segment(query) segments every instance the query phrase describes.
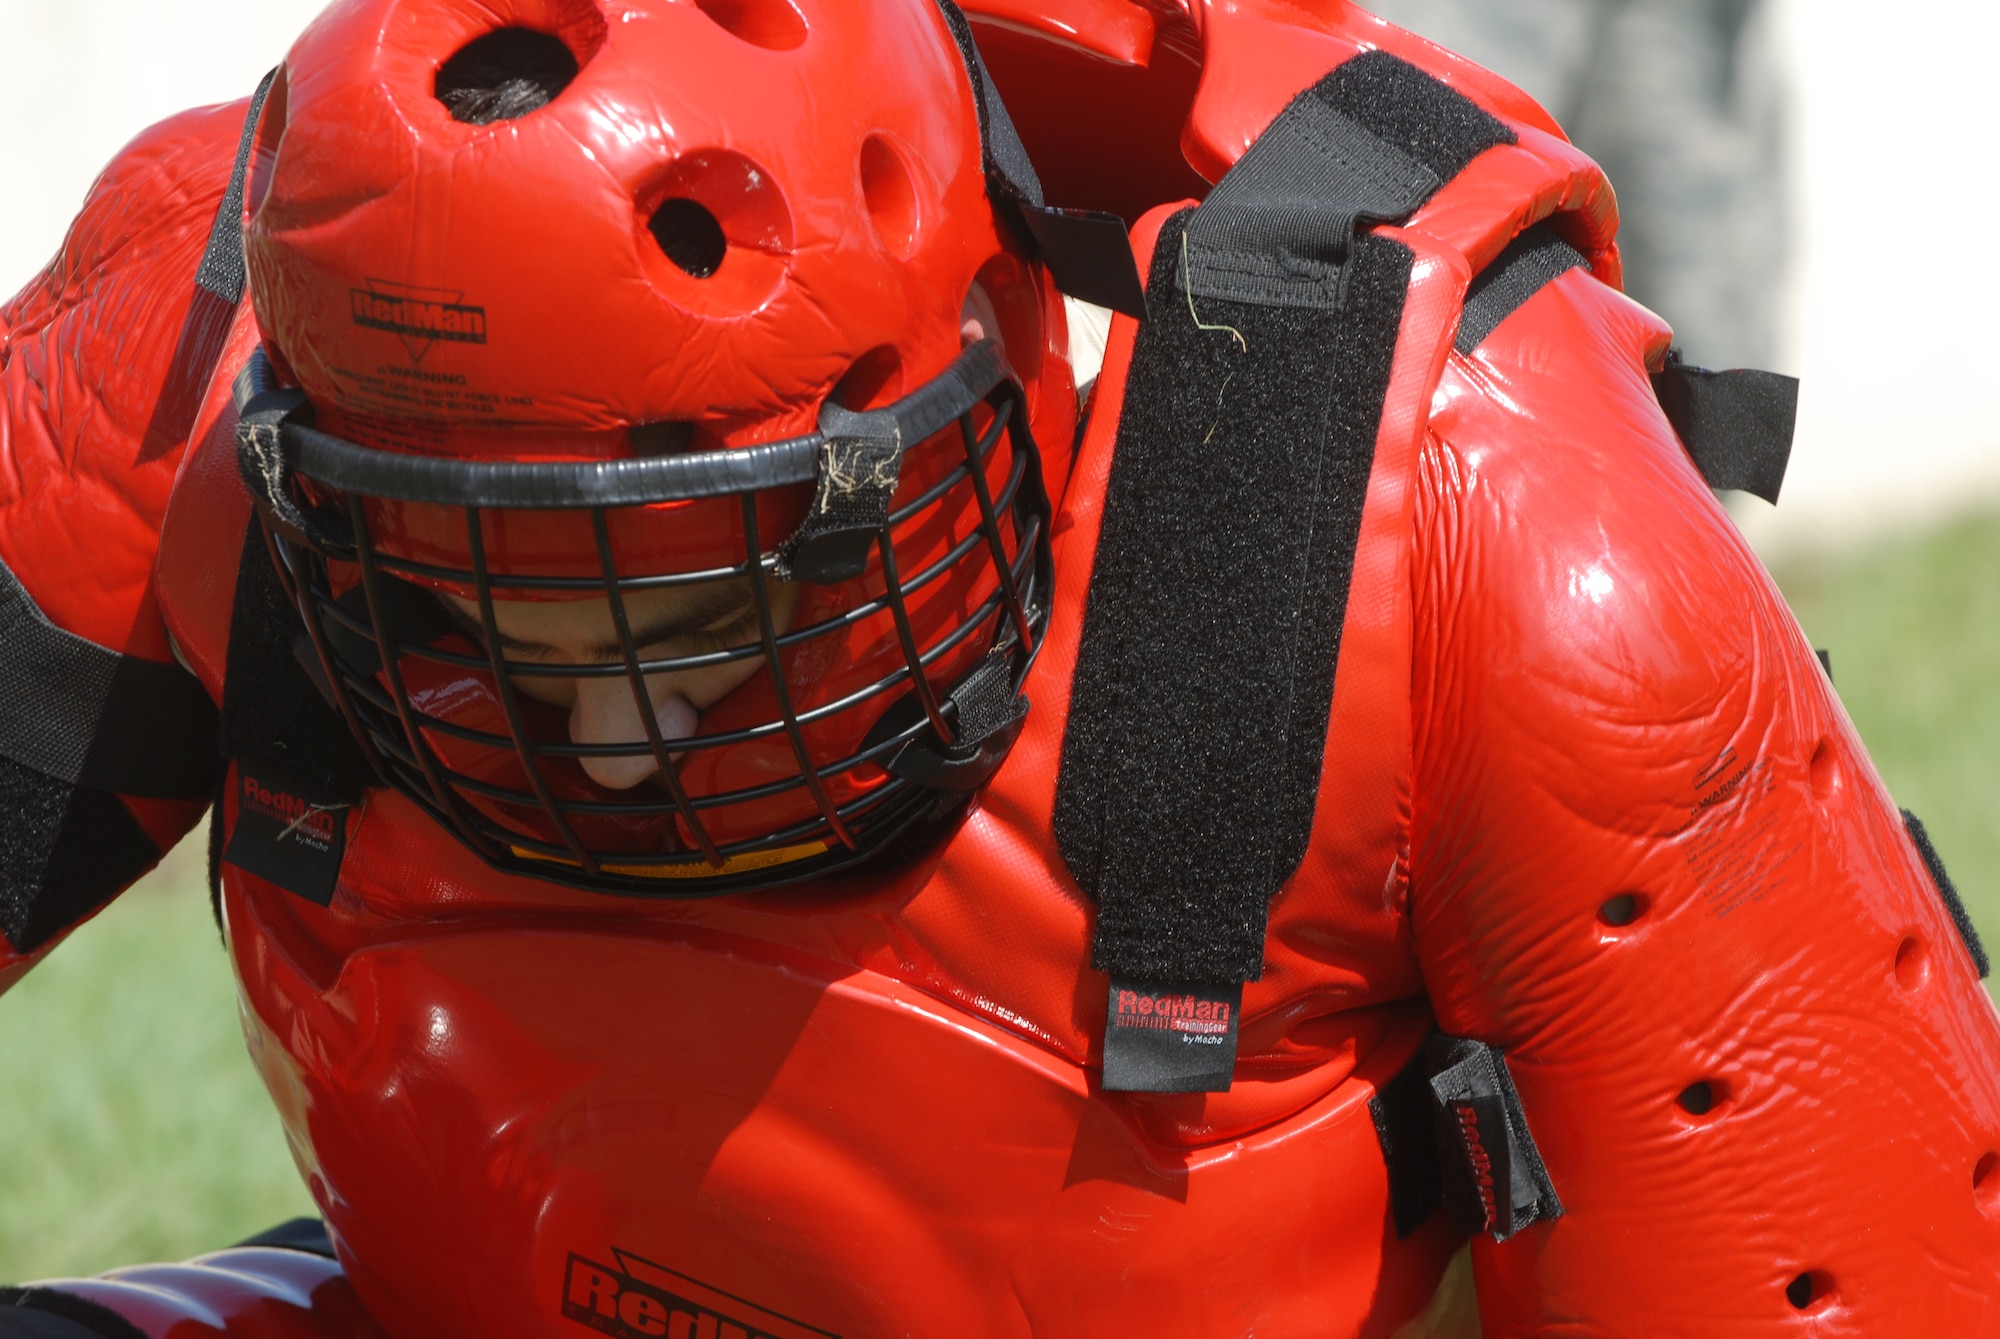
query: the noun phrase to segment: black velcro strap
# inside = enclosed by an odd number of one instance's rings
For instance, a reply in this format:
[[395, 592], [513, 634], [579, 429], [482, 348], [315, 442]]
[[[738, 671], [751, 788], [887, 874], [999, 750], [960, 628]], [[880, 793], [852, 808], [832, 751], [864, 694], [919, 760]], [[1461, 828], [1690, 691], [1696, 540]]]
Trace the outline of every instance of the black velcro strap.
[[1045, 202], [1041, 182], [978, 50], [968, 19], [953, 0], [937, 1], [960, 52], [972, 87], [982, 141], [985, 173], [991, 199], [1013, 207], [1037, 244], [1059, 290], [1072, 297], [1141, 319], [1146, 314], [1143, 294], [1124, 221], [1106, 212], [1051, 208]]
[[13, 572], [0, 562], [0, 755], [64, 784], [142, 797], [196, 799], [208, 796], [216, 774], [215, 709], [198, 680], [183, 668], [120, 654], [56, 626], [43, 613]]
[[285, 1222], [238, 1243], [237, 1248], [253, 1248], [260, 1247], [289, 1250], [321, 1256], [328, 1259], [338, 1259], [323, 1219], [309, 1217], [300, 1217]]
[[0, 932], [16, 952], [32, 952], [104, 904], [158, 860], [161, 854], [125, 806], [115, 796], [99, 790], [72, 786], [0, 757]]
[[1473, 280], [1467, 294], [1454, 344], [1459, 354], [1471, 354], [1504, 320], [1545, 286], [1573, 268], [1590, 268], [1585, 258], [1544, 223], [1523, 231]]
[[1463, 1231], [1469, 1234], [1484, 1232], [1501, 1242], [1531, 1223], [1559, 1218], [1564, 1210], [1533, 1139], [1502, 1051], [1481, 1043], [1437, 1033], [1427, 1044], [1444, 1201]]
[[1748, 369], [1715, 372], [1684, 364], [1678, 350], [1671, 350], [1666, 368], [1651, 379], [1664, 413], [1709, 487], [1747, 491], [1775, 505], [1787, 468], [1795, 430], [1798, 380], [1781, 374]]
[[234, 308], [241, 299], [246, 279], [246, 265], [242, 243], [242, 218], [247, 172], [251, 160], [259, 117], [279, 71], [276, 67], [263, 77], [248, 107], [232, 175], [216, 215], [196, 279], [197, 285]]
[[196, 278], [193, 299], [178, 336], [160, 397], [155, 405], [142, 443], [141, 460], [156, 459], [182, 447], [193, 426], [202, 396], [227, 341], [244, 288], [246, 272], [242, 243], [242, 213], [247, 173], [254, 147], [257, 122], [278, 72], [275, 68], [264, 76], [248, 108], [231, 177], [213, 221]]
[[286, 778], [320, 804], [333, 805], [356, 803], [374, 775], [341, 715], [314, 684], [297, 649], [304, 631], [301, 617], [285, 593], [258, 522], [251, 519], [239, 563], [226, 659], [224, 701], [221, 715], [223, 751], [232, 760], [252, 763]]
[[0, 1339], [148, 1339], [138, 1327], [107, 1308], [83, 1298], [47, 1287], [0, 1288]]
[[[1302, 859], [1311, 827], [1353, 557], [1414, 254], [1400, 242], [1363, 233], [1340, 244], [1338, 307], [1328, 306], [1323, 282], [1267, 286], [1251, 301], [1193, 295], [1179, 284], [1184, 241], [1212, 206], [1228, 215], [1234, 201], [1288, 200], [1283, 218], [1210, 230], [1221, 238], [1325, 235], [1325, 220], [1306, 220], [1289, 185], [1255, 180], [1265, 169], [1289, 171], [1290, 159], [1252, 149], [1199, 210], [1174, 216], [1160, 233], [1118, 434], [1065, 733], [1054, 816], [1057, 844], [1072, 873], [1099, 904], [1092, 964], [1125, 980], [1184, 985], [1249, 981], [1261, 975], [1268, 901]], [[1409, 65], [1377, 52], [1346, 63], [1294, 102], [1279, 122], [1329, 108], [1383, 141], [1384, 161], [1414, 162], [1441, 182], [1482, 149], [1513, 138], [1505, 126]], [[1353, 192], [1341, 190], [1327, 213], [1354, 226]]]
[[1904, 824], [1928, 871], [1934, 886], [1974, 963], [1979, 977], [1984, 980], [1991, 972], [1990, 960], [1962, 899], [1929, 837], [1924, 824], [1908, 808], [1901, 811]]
[[1443, 1204], [1438, 1143], [1434, 1133], [1433, 1104], [1426, 1053], [1420, 1048], [1403, 1070], [1377, 1092], [1368, 1104], [1387, 1171], [1392, 1219], [1399, 1239], [1408, 1238]]

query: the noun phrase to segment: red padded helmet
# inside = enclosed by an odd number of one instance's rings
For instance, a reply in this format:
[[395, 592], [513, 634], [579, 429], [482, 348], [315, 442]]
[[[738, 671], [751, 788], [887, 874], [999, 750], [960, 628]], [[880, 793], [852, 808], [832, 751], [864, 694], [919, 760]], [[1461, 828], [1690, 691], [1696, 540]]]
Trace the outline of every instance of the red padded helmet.
[[[494, 865], [607, 892], [694, 896], [785, 882], [853, 864], [983, 781], [1005, 756], [1027, 707], [1019, 692], [1047, 617], [1049, 489], [1035, 439], [1069, 443], [1076, 413], [1059, 298], [1036, 252], [1038, 196], [1016, 200], [1015, 142], [955, 12], [930, 0], [837, 5], [795, 0], [355, 0], [326, 12], [291, 51], [262, 112], [245, 200], [247, 268], [264, 347], [243, 380], [242, 460], [277, 562], [319, 651], [327, 689], [378, 771]], [[626, 613], [641, 593], [725, 581], [746, 585], [755, 613], [740, 643], [649, 657]], [[605, 601], [617, 648], [602, 660], [554, 666], [511, 659], [495, 608], [548, 599]], [[630, 687], [646, 739], [576, 743], [563, 710], [520, 690], [526, 680], [613, 678]], [[754, 660], [761, 669], [675, 734], [648, 695], [655, 677]], [[657, 769], [644, 785], [607, 790], [584, 770], [591, 757], [649, 758]], [[976, 343], [961, 334], [968, 309], [982, 314]]]

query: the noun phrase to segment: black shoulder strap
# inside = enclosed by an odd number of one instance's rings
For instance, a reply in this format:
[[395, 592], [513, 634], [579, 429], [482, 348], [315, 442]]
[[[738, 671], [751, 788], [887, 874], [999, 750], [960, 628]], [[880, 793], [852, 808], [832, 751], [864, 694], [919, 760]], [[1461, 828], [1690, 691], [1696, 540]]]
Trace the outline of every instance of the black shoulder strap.
[[14, 573], [0, 562], [0, 755], [70, 786], [152, 798], [201, 799], [210, 794], [216, 765], [215, 709], [197, 679], [181, 667], [119, 654], [50, 623]]
[[1261, 975], [1268, 901], [1302, 859], [1311, 827], [1353, 555], [1414, 254], [1399, 242], [1366, 233], [1369, 221], [1404, 218], [1483, 150], [1515, 139], [1505, 125], [1427, 74], [1383, 52], [1354, 57], [1295, 99], [1199, 208], [1173, 217], [1160, 232], [1118, 435], [1065, 733], [1054, 818], [1058, 846], [1074, 875], [1099, 904], [1092, 963], [1119, 979], [1155, 984], [1238, 983]]
[[193, 428], [203, 395], [226, 343], [246, 283], [241, 219], [248, 168], [252, 157], [259, 117], [279, 71], [273, 68], [260, 83], [247, 110], [231, 177], [215, 216], [194, 283], [194, 297], [180, 331], [160, 397], [156, 403], [146, 431], [141, 459], [154, 459], [181, 448]]
[[1471, 354], [1498, 326], [1549, 283], [1574, 268], [1590, 268], [1582, 254], [1559, 237], [1547, 224], [1538, 224], [1523, 231], [1473, 279], [1464, 303], [1454, 346], [1461, 354]]
[[1670, 351], [1666, 368], [1651, 378], [1662, 409], [1699, 471], [1711, 488], [1743, 490], [1776, 504], [1787, 467], [1795, 432], [1798, 380], [1781, 374], [1749, 369], [1715, 372], [1685, 364], [1678, 349]]

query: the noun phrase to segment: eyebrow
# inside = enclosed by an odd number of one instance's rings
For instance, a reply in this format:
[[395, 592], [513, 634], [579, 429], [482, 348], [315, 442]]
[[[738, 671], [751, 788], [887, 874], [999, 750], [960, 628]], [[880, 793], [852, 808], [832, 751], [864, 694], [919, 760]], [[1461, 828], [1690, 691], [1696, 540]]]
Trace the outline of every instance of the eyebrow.
[[[755, 602], [747, 585], [719, 582], [697, 591], [687, 607], [631, 628], [633, 646], [637, 649], [707, 631], [724, 618], [735, 614], [734, 623], [750, 612]], [[517, 638], [500, 631], [498, 639], [502, 651], [553, 659], [565, 655], [562, 649], [549, 644]], [[625, 656], [620, 641], [615, 637], [584, 649], [582, 663], [618, 662]], [[478, 620], [451, 601], [440, 601], [463, 632], [483, 641], [486, 633]]]

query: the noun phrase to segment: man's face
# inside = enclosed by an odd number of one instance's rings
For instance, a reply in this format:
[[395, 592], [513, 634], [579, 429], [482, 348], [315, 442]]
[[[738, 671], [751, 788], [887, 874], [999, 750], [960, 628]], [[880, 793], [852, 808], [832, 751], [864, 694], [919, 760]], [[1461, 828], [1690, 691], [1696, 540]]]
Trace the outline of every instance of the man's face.
[[[759, 644], [761, 635], [753, 591], [748, 577], [693, 586], [633, 591], [625, 596], [626, 615], [640, 660], [699, 655]], [[493, 607], [502, 650], [510, 661], [555, 665], [622, 664], [623, 653], [608, 599], [571, 601], [495, 601]], [[644, 744], [648, 738], [628, 676], [580, 678], [548, 677], [516, 671], [515, 686], [524, 695], [568, 709], [571, 742], [590, 744]], [[646, 689], [663, 740], [695, 735], [701, 714], [766, 667], [761, 655], [695, 669], [646, 676]], [[579, 758], [583, 770], [599, 785], [622, 790], [638, 785], [658, 770], [651, 756]], [[775, 631], [786, 631], [798, 604], [798, 586], [773, 580], [766, 585]], [[448, 595], [445, 602], [467, 634], [484, 643], [477, 603]]]

